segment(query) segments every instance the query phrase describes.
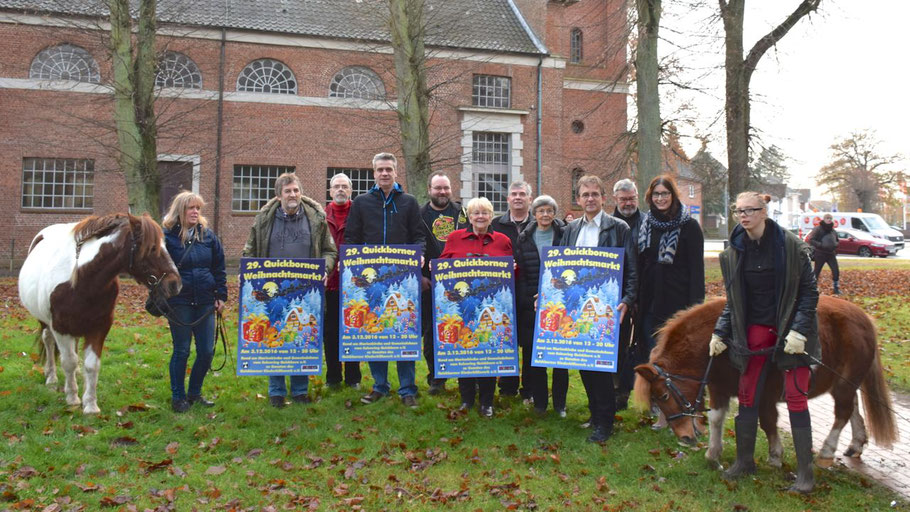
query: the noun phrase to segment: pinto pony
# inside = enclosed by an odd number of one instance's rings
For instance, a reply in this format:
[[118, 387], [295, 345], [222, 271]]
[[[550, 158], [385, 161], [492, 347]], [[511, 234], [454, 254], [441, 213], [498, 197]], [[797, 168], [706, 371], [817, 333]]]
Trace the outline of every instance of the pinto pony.
[[[832, 463], [840, 434], [848, 420], [851, 424], [852, 440], [844, 455], [859, 458], [868, 440], [866, 428], [858, 407], [857, 386], [861, 389], [870, 432], [877, 445], [889, 447], [898, 437], [890, 396], [881, 365], [873, 322], [860, 308], [849, 302], [830, 296], [821, 296], [817, 307], [819, 331], [823, 364], [815, 372], [810, 386], [809, 398], [830, 392], [835, 402], [835, 422], [818, 455], [817, 464], [825, 468]], [[639, 405], [655, 403], [667, 417], [674, 432], [682, 443], [693, 445], [698, 432], [697, 395], [709, 363], [708, 345], [716, 322], [726, 302], [725, 298], [716, 298], [678, 313], [659, 332], [657, 345], [651, 354], [649, 363], [636, 367], [635, 400]], [[715, 357], [706, 381], [710, 396], [708, 461], [719, 466], [722, 450], [722, 429], [731, 397], [737, 397], [740, 373], [729, 360], [727, 352]], [[770, 360], [769, 371], [759, 403], [760, 424], [769, 440], [769, 465], [781, 466], [782, 447], [777, 429], [777, 402], [782, 400], [783, 375]]]
[[104, 216], [91, 216], [75, 224], [57, 224], [46, 227], [34, 237], [19, 276], [18, 288], [21, 301], [28, 311], [40, 321], [46, 385], [55, 386], [57, 381], [54, 346], [58, 349], [65, 376], [65, 391], [67, 405], [80, 405], [75, 371], [78, 366], [76, 338], [84, 337], [84, 392], [81, 403], [85, 414], [99, 413], [96, 389], [103, 344], [113, 322], [114, 307], [119, 290], [119, 274], [126, 273], [145, 285], [161, 300], [180, 293], [181, 284], [178, 272], [165, 247], [161, 227], [146, 214], [141, 217], [124, 214], [113, 214]]

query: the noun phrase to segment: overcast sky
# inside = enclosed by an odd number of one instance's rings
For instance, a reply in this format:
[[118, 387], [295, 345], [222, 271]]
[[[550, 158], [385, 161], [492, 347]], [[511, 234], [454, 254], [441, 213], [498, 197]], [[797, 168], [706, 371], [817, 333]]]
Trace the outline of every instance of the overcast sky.
[[[831, 144], [857, 130], [874, 129], [882, 142], [882, 153], [903, 154], [902, 168], [908, 169], [910, 106], [906, 93], [910, 44], [910, 2], [903, 0], [823, 0], [818, 12], [803, 20], [762, 58], [752, 80], [752, 125], [759, 130], [763, 145], [776, 144], [790, 159], [791, 187], [814, 187], [814, 175], [829, 159]], [[723, 43], [721, 22], [713, 17], [717, 11], [717, 2], [708, 0], [706, 10], [694, 11], [673, 0], [664, 0], [665, 12], [660, 32], [668, 41], [661, 41], [661, 54], [677, 54], [682, 61], [696, 63], [690, 74], [707, 74], [696, 82], [708, 89], [703, 93], [678, 93], [667, 99], [666, 114], [672, 105], [690, 101], [697, 113], [697, 124], [692, 127], [680, 127], [683, 133], [696, 131], [712, 136], [710, 151], [726, 163], [723, 111]], [[756, 40], [776, 26], [799, 4], [799, 0], [752, 0], [747, 3], [744, 47], [749, 50]], [[698, 149], [698, 142], [689, 142], [685, 146], [691, 157]], [[677, 45], [694, 44], [691, 48], [673, 47]]]

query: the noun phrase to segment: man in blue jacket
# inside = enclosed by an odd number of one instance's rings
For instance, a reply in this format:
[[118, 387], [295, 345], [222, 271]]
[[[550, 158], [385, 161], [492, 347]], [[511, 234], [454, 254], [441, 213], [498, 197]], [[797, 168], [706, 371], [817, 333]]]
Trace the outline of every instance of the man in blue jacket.
[[[422, 228], [419, 207], [415, 197], [405, 193], [397, 182], [397, 159], [392, 153], [378, 153], [372, 160], [375, 184], [368, 193], [359, 195], [354, 200], [348, 217], [344, 238], [346, 245], [420, 245], [422, 250], [426, 242]], [[404, 405], [413, 408], [417, 407], [415, 369], [415, 361], [397, 361], [397, 369], [400, 386], [398, 392]], [[390, 390], [387, 361], [370, 361], [369, 366], [374, 382], [372, 391], [360, 399], [362, 403], [371, 404], [387, 396]]]

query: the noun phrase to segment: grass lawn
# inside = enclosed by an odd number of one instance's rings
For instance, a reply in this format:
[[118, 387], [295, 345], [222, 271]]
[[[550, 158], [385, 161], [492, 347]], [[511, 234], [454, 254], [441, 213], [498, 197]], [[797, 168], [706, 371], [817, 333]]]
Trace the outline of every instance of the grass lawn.
[[[98, 387], [100, 416], [87, 416], [66, 406], [61, 392], [46, 388], [33, 343], [36, 324], [18, 304], [13, 280], [0, 280], [0, 324], [3, 342], [0, 352], [0, 429], [3, 435], [0, 457], [0, 509], [61, 510], [135, 509], [218, 510], [504, 510], [877, 510], [908, 505], [886, 489], [842, 468], [816, 470], [818, 489], [811, 497], [791, 496], [779, 490], [787, 485], [786, 472], [765, 465], [767, 448], [761, 435], [756, 452], [760, 468], [755, 478], [728, 485], [704, 462], [703, 449], [681, 449], [669, 432], [651, 432], [650, 421], [629, 410], [620, 414], [615, 436], [602, 447], [584, 442], [587, 432], [578, 426], [587, 417], [585, 396], [577, 373], [572, 372], [567, 417], [537, 418], [522, 401], [497, 399], [495, 419], [483, 419], [474, 411], [464, 416], [454, 413], [459, 402], [456, 390], [438, 398], [425, 395], [425, 365], [417, 364], [422, 394], [418, 410], [407, 409], [394, 397], [366, 407], [358, 401], [364, 390], [328, 391], [319, 378], [310, 382], [317, 403], [276, 410], [268, 406], [265, 378], [236, 378], [231, 360], [222, 372], [207, 377], [204, 392], [218, 403], [213, 409], [194, 408], [184, 415], [170, 412], [167, 367], [171, 343], [165, 322], [142, 314], [142, 290], [131, 283], [126, 289], [106, 345]], [[879, 320], [887, 353], [907, 328], [906, 312], [901, 323]], [[868, 305], [885, 317], [907, 297], [870, 297]], [[786, 446], [785, 468], [796, 466], [791, 447]], [[727, 439], [725, 461], [733, 462], [733, 440]], [[907, 378], [895, 368], [892, 379]], [[215, 363], [220, 364], [222, 353], [218, 348]]]

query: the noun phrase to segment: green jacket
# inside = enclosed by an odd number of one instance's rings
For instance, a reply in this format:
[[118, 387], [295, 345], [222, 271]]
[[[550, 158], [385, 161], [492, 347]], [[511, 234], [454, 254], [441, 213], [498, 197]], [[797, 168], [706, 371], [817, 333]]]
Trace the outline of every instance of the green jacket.
[[[767, 221], [766, 229], [774, 229], [774, 251], [776, 275], [775, 286], [778, 303], [776, 319], [777, 340], [772, 359], [781, 370], [813, 364], [810, 358], [803, 355], [783, 353], [785, 339], [791, 328], [807, 337], [805, 349], [808, 354], [821, 361], [821, 348], [818, 338], [817, 304], [818, 300], [817, 286], [808, 255], [808, 246], [792, 233], [781, 228], [774, 221]], [[741, 371], [745, 369], [749, 354], [747, 336], [744, 281], [741, 256], [745, 248], [745, 230], [738, 225], [730, 236], [730, 245], [719, 257], [727, 298], [727, 302], [715, 326], [714, 332], [728, 344], [730, 361]]]
[[[316, 258], [324, 258], [326, 263], [326, 273], [331, 274], [338, 257], [338, 252], [327, 225], [325, 211], [320, 204], [305, 196], [301, 196], [300, 206], [309, 221], [312, 239], [312, 251]], [[280, 205], [280, 200], [276, 197], [267, 202], [260, 210], [256, 216], [247, 241], [243, 249], [243, 257], [261, 258], [268, 257], [268, 246], [275, 215]]]

